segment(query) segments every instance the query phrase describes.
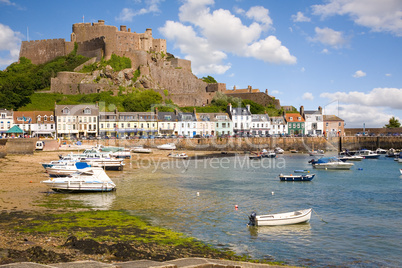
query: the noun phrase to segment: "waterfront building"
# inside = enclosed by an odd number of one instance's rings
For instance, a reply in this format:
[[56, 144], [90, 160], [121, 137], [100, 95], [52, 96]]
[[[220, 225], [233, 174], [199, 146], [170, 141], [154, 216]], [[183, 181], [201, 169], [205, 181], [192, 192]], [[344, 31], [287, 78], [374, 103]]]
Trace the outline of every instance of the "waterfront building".
[[118, 116], [119, 116], [117, 110], [113, 111], [115, 112], [100, 112], [99, 115], [99, 134], [101, 138], [105, 138], [118, 137], [118, 121], [119, 123]]
[[344, 120], [334, 115], [325, 115], [323, 116], [324, 126], [324, 135], [327, 137], [333, 137], [340, 136], [344, 135]]
[[191, 113], [187, 112], [182, 112], [178, 113], [177, 135], [187, 137], [193, 137], [197, 135], [201, 135], [202, 129], [200, 129], [201, 127], [201, 123], [197, 125], [197, 119], [196, 115], [195, 110]]
[[10, 129], [14, 124], [13, 115], [13, 110], [1, 109], [0, 110], [0, 135], [5, 135], [6, 131]]
[[322, 111], [322, 107], [318, 106], [318, 110], [304, 110], [304, 106], [300, 106], [300, 113], [303, 118], [304, 118], [305, 122], [305, 132], [307, 135], [320, 136], [323, 134], [324, 126]]
[[148, 137], [157, 135], [158, 131], [158, 123], [157, 116], [155, 113], [151, 112], [140, 112], [136, 113], [138, 120], [138, 124], [136, 127], [134, 124], [134, 128], [137, 129], [136, 134], [145, 137], [149, 138]]
[[159, 112], [157, 108], [156, 109], [157, 123], [158, 135], [177, 135], [178, 119], [177, 110], [174, 111], [176, 112]]
[[288, 131], [287, 124], [284, 117], [282, 116], [271, 116], [270, 119], [270, 126], [271, 128], [269, 134], [274, 135], [283, 135], [288, 134]]
[[287, 124], [288, 130], [288, 134], [293, 135], [304, 135], [305, 133], [305, 122], [304, 118], [299, 114], [301, 113], [286, 113], [285, 115], [285, 119]]
[[88, 104], [81, 104], [77, 105], [55, 105], [56, 126], [56, 133], [58, 138], [64, 138], [68, 139], [73, 138], [93, 138], [98, 136], [98, 124], [99, 110], [98, 105]]
[[227, 112], [229, 115], [233, 123], [233, 130], [234, 134], [242, 135], [246, 135], [250, 134], [251, 128], [251, 118], [250, 105], [246, 105], [246, 108], [233, 108], [230, 102], [227, 107]]
[[268, 114], [264, 113], [266, 114], [252, 114], [251, 117], [251, 132], [253, 135], [266, 136], [268, 133], [269, 135], [270, 127], [270, 120]]
[[56, 138], [56, 126], [54, 112], [52, 111], [14, 111], [13, 117], [14, 119], [14, 125], [16, 125], [24, 131], [24, 132], [32, 137], [49, 137]]
[[[212, 123], [210, 126], [211, 131], [210, 133], [206, 133], [206, 135], [217, 136], [229, 135], [229, 136], [233, 135], [233, 124], [228, 114], [226, 113], [197, 113], [197, 117], [198, 121], [204, 121], [208, 121]], [[205, 118], [208, 118], [208, 120], [205, 120]]]

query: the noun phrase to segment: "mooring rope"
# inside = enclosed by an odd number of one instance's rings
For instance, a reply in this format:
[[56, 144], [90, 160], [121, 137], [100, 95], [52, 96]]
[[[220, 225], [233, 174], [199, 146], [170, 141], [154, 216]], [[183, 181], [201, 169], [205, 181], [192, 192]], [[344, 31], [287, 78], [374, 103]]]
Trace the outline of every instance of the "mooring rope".
[[313, 209], [312, 208], [313, 211], [320, 219], [322, 221], [325, 223], [329, 223], [327, 222], [326, 221], [322, 219], [323, 218], [319, 216], [317, 212]]

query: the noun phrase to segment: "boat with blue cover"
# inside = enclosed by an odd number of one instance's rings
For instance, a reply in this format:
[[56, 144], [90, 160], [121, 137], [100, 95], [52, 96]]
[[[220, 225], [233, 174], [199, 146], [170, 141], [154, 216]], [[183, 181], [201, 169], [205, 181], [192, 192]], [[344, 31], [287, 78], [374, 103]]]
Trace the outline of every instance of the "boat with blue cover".
[[339, 159], [336, 157], [323, 157], [317, 160], [313, 159], [309, 162], [312, 163], [313, 167], [317, 169], [334, 170], [350, 170], [353, 165], [354, 167], [353, 163], [344, 162]]

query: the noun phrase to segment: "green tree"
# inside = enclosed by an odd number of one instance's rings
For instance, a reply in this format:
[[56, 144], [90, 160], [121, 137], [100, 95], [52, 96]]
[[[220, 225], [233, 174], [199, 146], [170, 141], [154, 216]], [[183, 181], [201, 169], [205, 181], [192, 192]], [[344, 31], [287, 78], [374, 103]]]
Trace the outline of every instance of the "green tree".
[[399, 128], [401, 125], [398, 119], [397, 120], [394, 116], [389, 119], [389, 124], [386, 124], [385, 127], [388, 128]]
[[217, 81], [212, 76], [206, 76], [208, 77], [203, 77], [200, 79], [207, 83], [217, 83]]
[[265, 107], [253, 101], [246, 99], [242, 101], [242, 106], [245, 107], [247, 106], [245, 105], [250, 105], [250, 112], [253, 114], [263, 114], [265, 111]]

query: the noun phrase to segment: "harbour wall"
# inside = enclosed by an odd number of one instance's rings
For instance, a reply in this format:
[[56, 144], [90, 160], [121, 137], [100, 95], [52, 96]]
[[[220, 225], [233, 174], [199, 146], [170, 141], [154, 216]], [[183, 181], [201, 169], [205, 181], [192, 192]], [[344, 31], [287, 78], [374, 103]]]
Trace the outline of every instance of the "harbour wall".
[[105, 146], [117, 146], [124, 147], [143, 146], [149, 148], [155, 148], [159, 145], [170, 143], [175, 143], [177, 148], [183, 150], [225, 151], [249, 151], [265, 149], [273, 149], [276, 147], [280, 147], [286, 151], [295, 150], [302, 152], [306, 152], [319, 149], [327, 151], [331, 151], [338, 152], [346, 149], [351, 150], [367, 149], [374, 150], [378, 148], [388, 149], [392, 148], [397, 149], [402, 149], [402, 137], [331, 137], [327, 138], [321, 137], [286, 137], [282, 138], [272, 137], [266, 138], [224, 138], [202, 139], [150, 139], [120, 140], [116, 139], [102, 140], [84, 141], [83, 144], [96, 146], [97, 144], [101, 144]]
[[[275, 137], [263, 138], [224, 138], [202, 139], [138, 139], [128, 140], [120, 139], [98, 140], [86, 140], [82, 141], [82, 148], [100, 145], [126, 147], [143, 146], [147, 148], [155, 148], [159, 145], [170, 143], [175, 143], [178, 150], [221, 151], [256, 151], [264, 149], [273, 149], [278, 146], [286, 151], [295, 150], [299, 152], [306, 152], [319, 149], [336, 153], [343, 150], [357, 150], [365, 148], [372, 150], [376, 150], [377, 148], [388, 149], [392, 148], [397, 149], [402, 149], [402, 137], [351, 137], [332, 137], [328, 138], [318, 137], [289, 137], [279, 138]], [[0, 158], [8, 154], [33, 154], [37, 139], [5, 139], [0, 141]], [[55, 151], [59, 149], [59, 142], [56, 140], [44, 140], [45, 144], [44, 151]], [[73, 145], [75, 141], [62, 141], [62, 144], [69, 145]], [[74, 146], [75, 150], [78, 147]]]

